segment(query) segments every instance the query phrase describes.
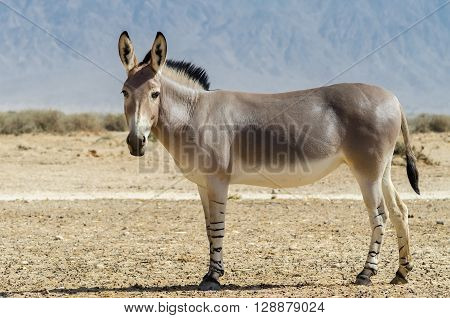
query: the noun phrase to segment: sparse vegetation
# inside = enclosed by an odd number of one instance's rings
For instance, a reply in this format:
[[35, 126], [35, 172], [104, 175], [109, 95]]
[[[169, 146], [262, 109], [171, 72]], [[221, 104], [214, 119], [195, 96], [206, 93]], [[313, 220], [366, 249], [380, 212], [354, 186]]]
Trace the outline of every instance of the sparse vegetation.
[[102, 131], [124, 131], [128, 128], [123, 114], [105, 114], [89, 113], [67, 114], [54, 110], [25, 110], [16, 112], [0, 112], [0, 134], [12, 134], [17, 135], [27, 133], [42, 133], [40, 132], [60, 134], [79, 131], [95, 132]]
[[[78, 131], [96, 132], [105, 130], [108, 131], [127, 131], [127, 125], [123, 114], [107, 114], [89, 113], [67, 114], [54, 110], [25, 110], [19, 111], [0, 112], [0, 134], [13, 134], [17, 135], [25, 133], [38, 133], [42, 132], [60, 134]], [[438, 132], [450, 132], [450, 115], [438, 115], [423, 114], [408, 119], [411, 133]]]
[[[424, 146], [423, 146], [419, 149], [412, 145], [412, 149], [417, 161], [421, 161], [427, 165], [440, 165], [440, 163], [439, 162], [432, 159], [426, 154], [424, 152]], [[394, 152], [394, 156], [399, 156], [404, 157], [405, 155], [405, 146], [403, 142], [401, 141], [397, 141], [395, 147]], [[394, 164], [398, 164], [398, 161], [394, 161]], [[401, 162], [401, 166], [405, 163]]]
[[[437, 133], [448, 132], [450, 131], [450, 115], [441, 115], [421, 114], [408, 120], [410, 132], [414, 133], [418, 133], [437, 132]], [[412, 145], [412, 149], [417, 160], [426, 164], [427, 165], [440, 165], [440, 162], [435, 160], [431, 159], [429, 155], [424, 152], [424, 146], [421, 146], [419, 149]], [[403, 141], [397, 141], [394, 151], [394, 156], [398, 157], [393, 159], [393, 163], [396, 165], [405, 165], [404, 161], [400, 157], [405, 157], [405, 146]]]
[[450, 115], [439, 115], [421, 114], [417, 116], [408, 120], [411, 132], [415, 133], [436, 132], [446, 132], [450, 131]]
[[106, 130], [111, 131], [126, 131], [127, 129], [127, 125], [124, 114], [107, 114], [104, 118], [103, 125]]

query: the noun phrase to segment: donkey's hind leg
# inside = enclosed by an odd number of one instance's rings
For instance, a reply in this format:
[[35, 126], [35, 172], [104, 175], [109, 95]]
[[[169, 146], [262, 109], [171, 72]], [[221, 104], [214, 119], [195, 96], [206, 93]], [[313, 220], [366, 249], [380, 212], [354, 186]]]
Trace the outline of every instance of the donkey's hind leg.
[[408, 220], [408, 210], [406, 206], [402, 201], [391, 180], [391, 164], [389, 163], [385, 170], [382, 182], [382, 189], [384, 198], [389, 212], [389, 216], [396, 230], [399, 253], [399, 268], [391, 282], [391, 284], [404, 284], [408, 282], [406, 278], [408, 273], [412, 270], [410, 248], [410, 244]]
[[383, 198], [381, 188], [381, 178], [373, 181], [367, 180], [363, 177], [357, 177], [364, 201], [368, 211], [369, 219], [372, 232], [368, 255], [363, 270], [357, 275], [355, 283], [358, 285], [371, 285], [371, 281], [370, 278], [377, 273], [378, 267], [378, 255], [379, 255], [384, 234], [386, 221], [387, 217], [385, 211]]

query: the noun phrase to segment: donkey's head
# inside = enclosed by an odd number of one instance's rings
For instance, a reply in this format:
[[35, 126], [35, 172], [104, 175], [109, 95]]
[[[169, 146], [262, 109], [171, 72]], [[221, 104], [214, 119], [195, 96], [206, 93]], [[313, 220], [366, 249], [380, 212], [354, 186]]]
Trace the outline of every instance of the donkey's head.
[[133, 46], [127, 32], [123, 32], [120, 37], [118, 45], [120, 58], [127, 73], [127, 79], [124, 84], [122, 92], [124, 96], [124, 109], [129, 129], [129, 133], [127, 138], [127, 142], [131, 155], [136, 156], [141, 156], [145, 154], [145, 149], [152, 126], [156, 124], [158, 119], [160, 100], [161, 72], [166, 60], [167, 50], [167, 45], [166, 40], [163, 34], [158, 32], [151, 49], [146, 55], [143, 61], [139, 64], [135, 55]]

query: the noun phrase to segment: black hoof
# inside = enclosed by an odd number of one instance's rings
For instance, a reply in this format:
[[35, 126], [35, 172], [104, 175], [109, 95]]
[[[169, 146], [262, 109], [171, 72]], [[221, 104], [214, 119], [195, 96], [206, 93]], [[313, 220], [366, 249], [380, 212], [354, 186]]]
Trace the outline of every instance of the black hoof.
[[369, 276], [363, 275], [358, 275], [355, 282], [356, 285], [369, 286], [373, 285], [372, 284], [372, 283]]
[[358, 274], [356, 278], [355, 284], [357, 285], [368, 286], [372, 285], [372, 283], [370, 277], [374, 275], [376, 275], [376, 270], [371, 268], [364, 268], [363, 271]]
[[220, 283], [215, 279], [209, 276], [205, 276], [200, 284], [198, 288], [199, 291], [219, 291], [221, 286], [220, 287]]
[[401, 273], [397, 271], [396, 276], [391, 280], [390, 284], [400, 285], [409, 283], [408, 282], [408, 281]]

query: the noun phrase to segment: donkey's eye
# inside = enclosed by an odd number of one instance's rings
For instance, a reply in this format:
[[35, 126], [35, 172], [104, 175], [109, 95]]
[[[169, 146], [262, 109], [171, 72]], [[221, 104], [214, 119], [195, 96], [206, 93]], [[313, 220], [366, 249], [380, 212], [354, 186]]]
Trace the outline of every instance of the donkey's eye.
[[159, 96], [160, 92], [153, 92], [151, 95], [152, 98], [155, 99]]
[[122, 91], [121, 93], [125, 96], [123, 97], [128, 97], [129, 95], [127, 91], [123, 90]]

